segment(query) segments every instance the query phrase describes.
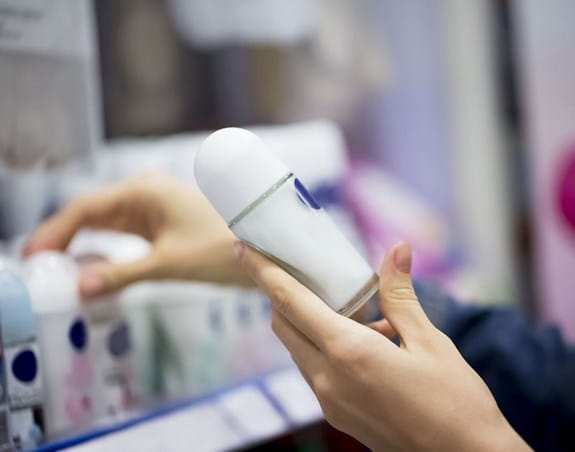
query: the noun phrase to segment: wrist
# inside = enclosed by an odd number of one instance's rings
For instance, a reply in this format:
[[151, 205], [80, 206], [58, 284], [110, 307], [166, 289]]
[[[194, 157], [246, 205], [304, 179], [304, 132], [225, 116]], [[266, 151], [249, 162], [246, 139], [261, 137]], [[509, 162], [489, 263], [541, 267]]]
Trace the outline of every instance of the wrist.
[[[530, 451], [532, 450], [519, 434], [514, 430], [501, 413], [499, 413], [500, 419], [495, 425], [489, 425], [484, 428], [476, 428], [472, 425], [467, 426], [467, 432], [469, 436], [473, 438], [473, 442], [467, 450], [474, 451], [483, 451], [504, 452], [512, 450], [515, 451]], [[469, 435], [470, 430], [475, 431], [475, 434]]]

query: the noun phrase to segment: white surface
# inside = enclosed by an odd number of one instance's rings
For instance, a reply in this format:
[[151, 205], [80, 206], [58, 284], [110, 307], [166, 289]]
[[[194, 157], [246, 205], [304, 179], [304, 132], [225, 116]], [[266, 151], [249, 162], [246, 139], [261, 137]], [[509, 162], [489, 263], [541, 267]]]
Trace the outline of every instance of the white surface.
[[276, 126], [260, 126], [248, 127], [249, 130], [257, 134], [266, 144], [283, 162], [297, 174], [298, 178], [310, 188], [322, 183], [336, 183], [347, 169], [348, 163], [346, 151], [346, 146], [342, 132], [335, 123], [325, 120], [312, 121]]
[[34, 311], [38, 313], [53, 312], [67, 310], [78, 309], [80, 300], [77, 286], [78, 276], [78, 267], [71, 256], [57, 251], [46, 251], [34, 255], [26, 260], [23, 265], [23, 272], [32, 303]]
[[[95, 155], [95, 171], [89, 173], [71, 169], [60, 176], [56, 203], [62, 204], [77, 196], [86, 194], [111, 183], [127, 179], [148, 171], [161, 171], [169, 173], [186, 183], [195, 184], [194, 169], [195, 156], [203, 141], [210, 135], [206, 132], [183, 134], [158, 138], [129, 138], [115, 140]], [[341, 131], [333, 122], [322, 120], [314, 120], [279, 126], [259, 125], [248, 128], [264, 140], [268, 148], [290, 167], [308, 188], [313, 189], [321, 184], [332, 184], [338, 182], [346, 170], [347, 164], [346, 148]]]
[[99, 230], [82, 229], [75, 236], [68, 248], [68, 253], [75, 257], [80, 257], [83, 255], [95, 255], [100, 256], [114, 263], [125, 263], [134, 261], [144, 258], [150, 251], [151, 247], [150, 243], [139, 235], [108, 230]]
[[251, 440], [255, 441], [279, 434], [288, 428], [286, 421], [282, 418], [264, 395], [255, 386], [243, 386], [219, 397], [218, 404], [226, 414], [241, 430], [246, 440]]
[[0, 49], [24, 52], [63, 55], [86, 55], [93, 53], [92, 29], [91, 0], [52, 0], [47, 2], [42, 0], [0, 0], [0, 21], [2, 25], [0, 32]]
[[240, 436], [230, 427], [225, 418], [214, 406], [207, 404], [202, 404], [187, 410], [155, 419], [135, 426], [129, 429], [68, 449], [74, 452], [99, 452], [104, 450], [110, 452], [186, 452], [190, 451], [205, 452], [227, 450], [240, 446], [243, 442]]
[[[32, 230], [41, 218], [48, 184], [44, 173], [38, 167], [26, 170], [7, 169], [0, 164], [0, 233], [11, 235], [26, 233]], [[0, 126], [0, 148], [4, 147], [3, 138], [4, 133], [2, 124]], [[0, 122], [4, 114], [0, 110]], [[0, 149], [0, 161], [3, 153]], [[0, 98], [3, 96], [0, 91]], [[22, 207], [25, 202], [25, 208]]]
[[209, 46], [235, 43], [276, 43], [287, 44], [292, 43], [309, 35], [314, 31], [317, 25], [317, 0], [205, 0], [171, 0], [169, 3], [173, 19], [180, 34], [193, 46]]
[[470, 269], [479, 290], [475, 293], [461, 294], [467, 297], [479, 298], [485, 301], [513, 302], [517, 296], [516, 265], [513, 255], [515, 242], [512, 213], [509, 157], [504, 141], [503, 121], [499, 114], [501, 109], [498, 88], [494, 37], [495, 19], [492, 5], [488, 2], [470, 2], [451, 0], [440, 3], [443, 22], [442, 29], [445, 47], [447, 80], [446, 85], [452, 170], [455, 190], [453, 194], [457, 210], [457, 221], [461, 229], [461, 237], [469, 261]]
[[322, 414], [317, 400], [297, 370], [291, 367], [267, 376], [262, 380], [267, 392], [289, 417], [287, 421], [255, 383], [249, 383], [186, 408], [170, 412], [140, 423], [126, 429], [115, 432], [68, 449], [73, 452], [93, 452], [105, 450], [109, 452], [182, 452], [193, 451], [205, 452], [225, 450], [248, 446], [258, 441], [268, 439], [294, 429], [293, 425], [301, 426], [321, 419]]
[[294, 179], [290, 179], [269, 197], [231, 228], [237, 237], [258, 247], [291, 267], [290, 273], [329, 305], [334, 311], [339, 311], [353, 299], [374, 275], [374, 271], [356, 249], [350, 243], [323, 209], [315, 209], [299, 201], [294, 184]]
[[312, 422], [323, 418], [322, 410], [313, 392], [301, 374], [296, 369], [289, 369], [272, 374], [265, 379], [264, 383], [268, 391], [281, 406], [289, 417], [291, 422], [298, 424], [303, 424]]
[[216, 131], [205, 140], [196, 156], [195, 163], [195, 174], [197, 183], [204, 194], [226, 222], [230, 221], [268, 190], [284, 176], [290, 172], [289, 168], [268, 149], [266, 145], [257, 135], [244, 129], [236, 128], [227, 128]]

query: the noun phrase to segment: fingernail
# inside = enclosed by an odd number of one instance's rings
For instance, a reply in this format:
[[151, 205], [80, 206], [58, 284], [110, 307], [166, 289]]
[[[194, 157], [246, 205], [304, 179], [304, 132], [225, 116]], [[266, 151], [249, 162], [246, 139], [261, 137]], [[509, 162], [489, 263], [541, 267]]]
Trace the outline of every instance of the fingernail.
[[236, 257], [238, 260], [242, 258], [245, 248], [245, 246], [243, 242], [239, 240], [237, 241], [235, 241], [233, 245], [234, 253]]
[[30, 241], [26, 242], [22, 250], [22, 255], [24, 256], [28, 256], [33, 248], [34, 244], [34, 241], [32, 240], [28, 240]]
[[86, 296], [91, 296], [100, 294], [105, 291], [105, 281], [103, 275], [95, 269], [86, 269], [81, 272], [79, 280], [79, 285], [81, 293]]
[[410, 273], [412, 257], [411, 246], [409, 243], [406, 242], [399, 244], [395, 251], [393, 260], [395, 268], [399, 271], [405, 273]]

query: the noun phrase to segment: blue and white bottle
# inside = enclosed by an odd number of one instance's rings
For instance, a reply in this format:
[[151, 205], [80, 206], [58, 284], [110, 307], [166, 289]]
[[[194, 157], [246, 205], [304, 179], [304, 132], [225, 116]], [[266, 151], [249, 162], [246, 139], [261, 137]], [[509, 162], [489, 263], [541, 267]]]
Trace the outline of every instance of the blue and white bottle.
[[46, 251], [30, 257], [23, 265], [23, 274], [29, 290], [33, 308], [38, 320], [38, 337], [42, 360], [41, 365], [44, 381], [44, 402], [46, 433], [51, 435], [82, 430], [91, 426], [95, 419], [94, 405], [96, 397], [94, 386], [94, 363], [89, 353], [90, 337], [87, 321], [83, 312], [77, 287], [78, 283], [78, 268], [72, 257], [58, 251]]
[[[3, 266], [0, 270], [0, 325], [3, 348], [2, 362], [6, 377], [6, 382], [1, 382], [3, 389], [0, 399], [5, 401], [2, 416], [8, 418], [7, 426], [0, 426], [3, 430], [8, 432], [8, 441], [13, 450], [27, 450], [34, 447], [40, 442], [43, 432], [42, 379], [40, 368], [37, 339], [36, 322], [27, 290], [23, 282], [15, 272]], [[0, 437], [0, 447], [6, 443], [6, 438]]]
[[195, 176], [200, 189], [227, 223], [236, 236], [274, 261], [317, 295], [334, 310], [342, 315], [351, 316], [378, 291], [378, 276], [361, 255], [345, 237], [335, 224], [286, 165], [274, 155], [256, 135], [246, 130], [235, 128], [226, 128], [213, 133], [204, 142], [195, 159]]

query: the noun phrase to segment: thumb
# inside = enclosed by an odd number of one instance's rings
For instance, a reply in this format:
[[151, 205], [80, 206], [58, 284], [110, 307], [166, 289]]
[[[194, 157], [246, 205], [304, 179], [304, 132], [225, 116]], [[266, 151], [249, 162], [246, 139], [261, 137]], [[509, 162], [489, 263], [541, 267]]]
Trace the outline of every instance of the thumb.
[[433, 326], [421, 307], [414, 291], [410, 274], [411, 268], [412, 251], [410, 244], [404, 242], [396, 245], [389, 250], [384, 259], [379, 272], [380, 280], [379, 286], [380, 290], [380, 306], [385, 317], [391, 326], [401, 338], [402, 343], [409, 343], [409, 336], [413, 337]]
[[146, 279], [154, 279], [157, 275], [155, 261], [152, 257], [147, 257], [136, 261], [120, 264], [103, 261], [90, 265], [82, 269], [79, 278], [79, 287], [80, 295], [84, 298], [91, 298], [107, 294], [121, 289], [134, 282]]

